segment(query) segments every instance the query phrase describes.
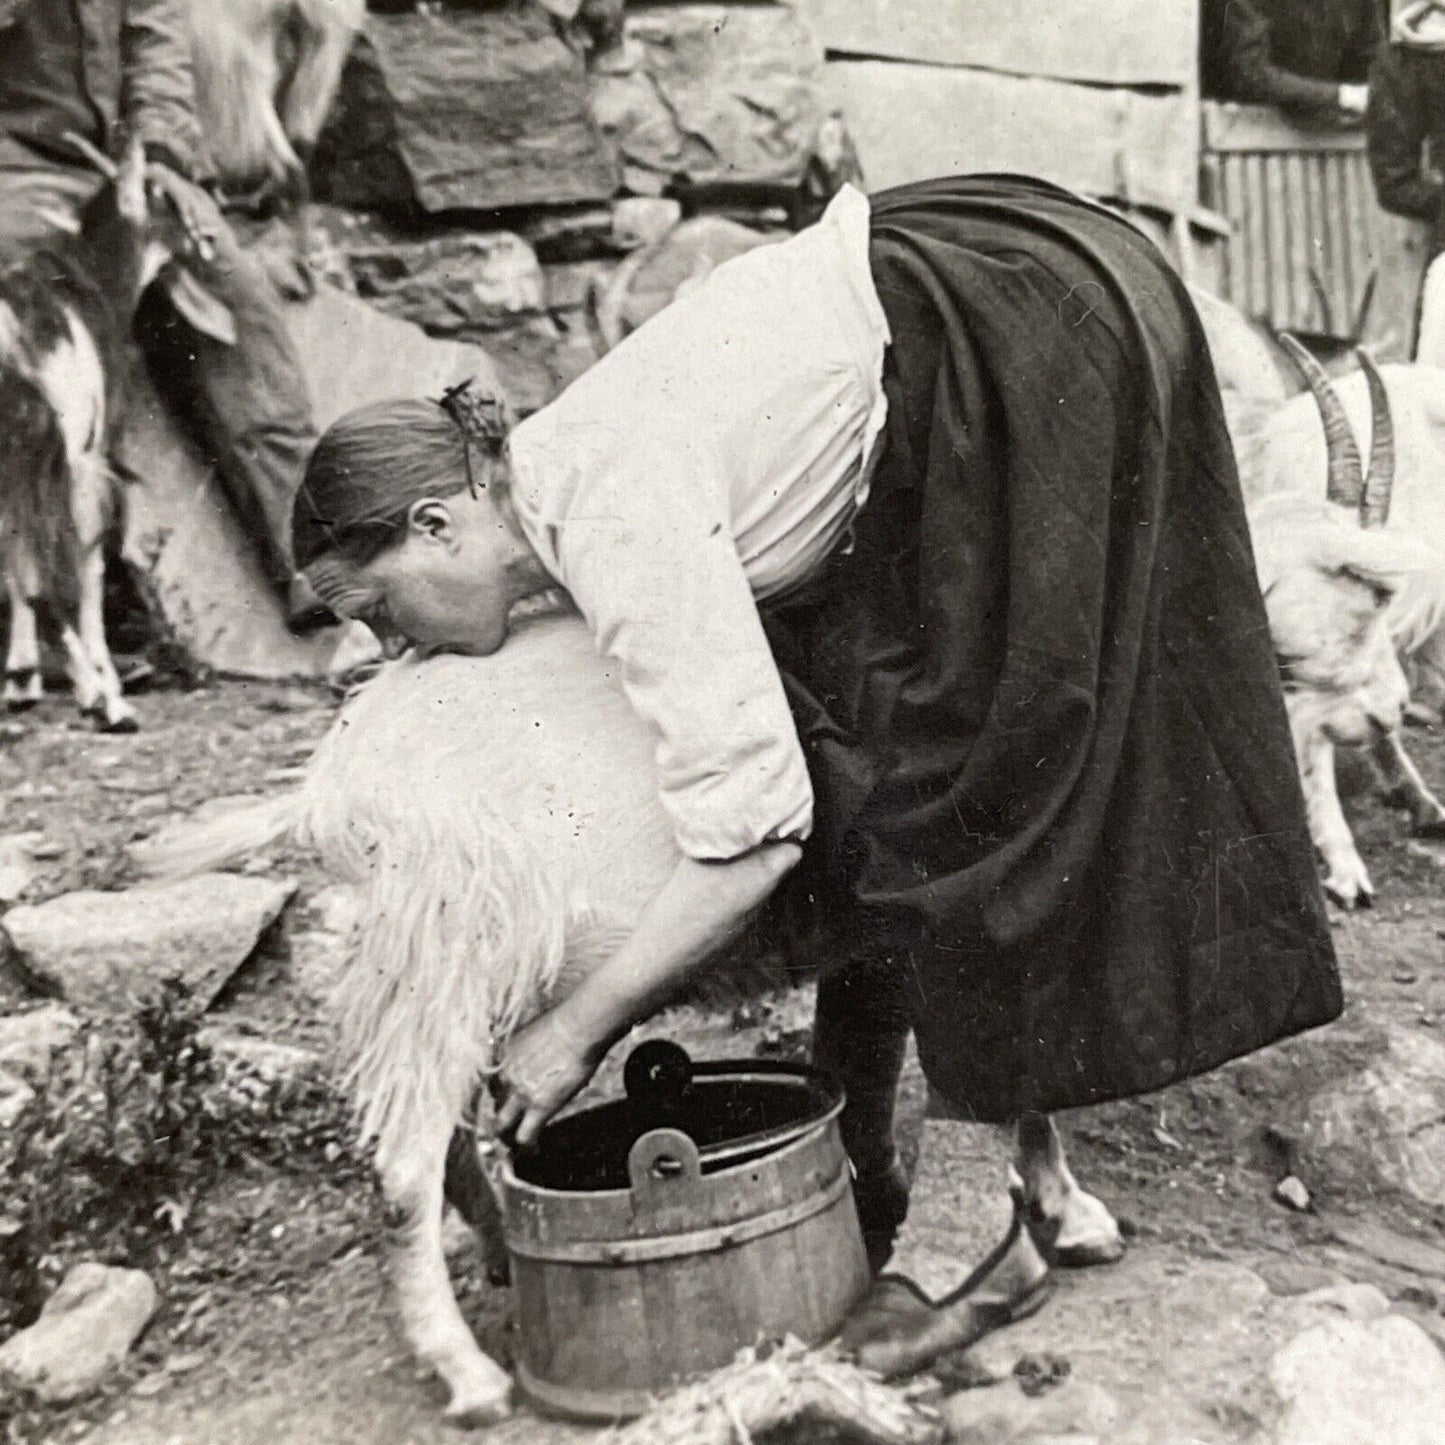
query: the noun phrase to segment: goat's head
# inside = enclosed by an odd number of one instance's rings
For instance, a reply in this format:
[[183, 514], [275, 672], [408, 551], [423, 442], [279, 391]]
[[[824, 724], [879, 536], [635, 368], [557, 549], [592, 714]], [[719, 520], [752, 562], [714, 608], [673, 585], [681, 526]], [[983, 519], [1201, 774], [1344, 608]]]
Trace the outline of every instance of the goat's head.
[[[90, 202], [81, 217], [80, 234], [92, 275], [122, 316], [129, 318], [146, 288], [159, 279], [182, 315], [202, 333], [230, 343], [235, 339], [234, 320], [228, 309], [204, 288], [187, 264], [195, 259], [209, 260], [210, 239], [199, 231], [191, 203], [159, 173], [149, 170], [139, 138], [132, 137], [118, 163], [78, 136], [70, 133], [68, 140], [108, 181]], [[213, 224], [221, 225], [218, 211]]]
[[1399, 589], [1420, 569], [1423, 559], [1418, 544], [1378, 529], [1364, 530], [1345, 520], [1334, 506], [1295, 496], [1266, 498], [1251, 508], [1250, 520], [1268, 619], [1296, 743], [1317, 730], [1341, 745], [1360, 744], [1398, 727], [1410, 695], [1390, 627], [1390, 605]]

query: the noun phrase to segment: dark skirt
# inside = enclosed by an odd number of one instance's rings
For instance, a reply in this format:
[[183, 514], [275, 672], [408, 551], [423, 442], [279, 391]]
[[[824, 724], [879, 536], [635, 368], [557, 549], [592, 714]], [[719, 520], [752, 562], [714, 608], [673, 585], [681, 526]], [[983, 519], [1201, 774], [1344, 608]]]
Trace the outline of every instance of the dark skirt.
[[837, 556], [807, 590], [764, 612], [816, 786], [817, 832], [792, 888], [868, 939], [869, 963], [904, 989], [928, 1079], [955, 1108], [992, 1121], [1151, 1091], [1338, 1016], [1342, 998], [1233, 459], [1204, 335], [1183, 286], [1156, 249], [1122, 219], [1038, 181], [997, 176], [924, 182], [874, 197], [871, 266], [893, 336], [884, 374], [889, 407], [886, 449], [849, 553]]

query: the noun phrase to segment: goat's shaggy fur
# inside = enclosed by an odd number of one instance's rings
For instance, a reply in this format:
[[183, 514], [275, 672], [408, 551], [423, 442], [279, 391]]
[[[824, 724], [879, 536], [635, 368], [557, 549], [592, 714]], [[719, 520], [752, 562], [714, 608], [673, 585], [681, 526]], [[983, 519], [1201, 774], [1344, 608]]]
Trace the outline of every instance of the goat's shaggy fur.
[[380, 1158], [397, 1147], [418, 1118], [455, 1115], [496, 1059], [496, 1045], [538, 1010], [569, 964], [583, 970], [627, 930], [664, 882], [679, 856], [657, 798], [652, 736], [627, 703], [612, 667], [600, 660], [580, 618], [559, 616], [532, 620], [490, 660], [444, 657], [389, 668], [362, 692], [318, 751], [305, 786], [300, 829], [335, 870], [364, 886], [356, 956], [336, 998], [341, 1040], [366, 1135], [377, 1138]]

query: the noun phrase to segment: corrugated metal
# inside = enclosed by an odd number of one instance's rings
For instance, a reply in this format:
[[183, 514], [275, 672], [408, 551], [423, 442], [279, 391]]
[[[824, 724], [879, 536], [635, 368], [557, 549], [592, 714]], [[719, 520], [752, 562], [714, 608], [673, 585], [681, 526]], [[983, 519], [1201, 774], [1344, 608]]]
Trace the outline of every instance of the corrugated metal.
[[1231, 224], [1231, 235], [1224, 248], [1223, 293], [1243, 310], [1278, 329], [1348, 335], [1384, 253], [1382, 216], [1376, 205], [1362, 136], [1357, 133], [1314, 135], [1272, 125], [1250, 129], [1206, 124], [1204, 161], [1209, 203]]

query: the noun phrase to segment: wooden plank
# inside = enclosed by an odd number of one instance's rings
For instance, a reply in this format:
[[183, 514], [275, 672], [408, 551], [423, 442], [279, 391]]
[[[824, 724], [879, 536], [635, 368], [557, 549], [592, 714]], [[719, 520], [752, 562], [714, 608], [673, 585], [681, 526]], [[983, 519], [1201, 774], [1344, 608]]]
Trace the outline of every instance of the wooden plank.
[[794, 0], [828, 50], [840, 54], [990, 69], [1012, 74], [1113, 85], [1158, 85], [1185, 88], [1195, 76], [1197, 43], [1197, 0], [1116, 0], [1104, 7], [1091, 0], [894, 0]]
[[1297, 124], [1273, 107], [1205, 101], [1201, 108], [1204, 149], [1215, 153], [1284, 151], [1303, 152], [1363, 151], [1365, 144], [1363, 129], [1316, 129]]
[[1195, 106], [1178, 93], [1151, 94], [944, 67], [868, 61], [834, 61], [825, 66], [829, 98], [845, 113], [870, 188], [876, 189], [941, 175], [986, 171], [1031, 173], [1092, 196], [1120, 198], [1173, 211], [1193, 209], [1196, 194], [1198, 149]]

